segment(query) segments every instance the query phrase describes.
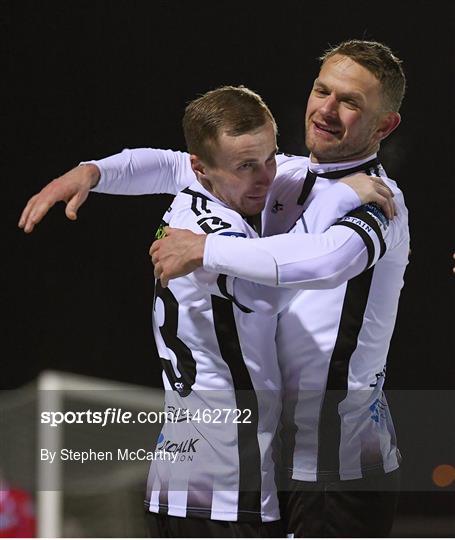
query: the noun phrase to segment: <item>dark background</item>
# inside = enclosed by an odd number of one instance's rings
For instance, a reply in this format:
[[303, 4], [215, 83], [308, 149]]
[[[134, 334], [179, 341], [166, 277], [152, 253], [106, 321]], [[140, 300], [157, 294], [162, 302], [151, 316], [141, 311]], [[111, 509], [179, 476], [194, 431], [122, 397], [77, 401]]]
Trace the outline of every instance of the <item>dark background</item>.
[[[29, 237], [15, 226], [27, 199], [51, 180], [83, 160], [100, 158], [129, 147], [185, 148], [180, 124], [185, 104], [202, 92], [223, 84], [244, 84], [260, 93], [275, 114], [280, 132], [280, 150], [293, 153], [305, 153], [302, 128], [306, 99], [318, 69], [317, 57], [330, 45], [351, 37], [385, 41], [403, 61], [408, 83], [400, 129], [384, 144], [380, 155], [390, 177], [396, 178], [404, 192], [410, 212], [412, 254], [389, 358], [387, 388], [406, 393], [417, 406], [396, 411], [401, 447], [411, 469], [418, 470], [426, 489], [431, 490], [431, 470], [439, 463], [453, 463], [453, 401], [451, 390], [454, 386], [452, 261], [453, 239], [454, 21], [454, 1], [355, 1], [205, 2], [146, 0], [76, 0], [70, 1], [10, 1], [0, 18], [1, 30], [8, 47], [2, 79], [6, 92], [3, 103], [2, 215], [5, 219], [3, 242], [4, 291], [2, 388], [15, 388], [35, 379], [40, 371], [49, 368], [160, 387], [160, 366], [156, 356], [150, 324], [153, 274], [147, 251], [159, 221], [171, 198], [163, 196], [124, 197], [92, 194], [74, 223], [64, 218], [63, 205], [57, 206]], [[448, 498], [434, 491], [425, 493], [423, 504], [403, 505], [405, 511], [450, 512]], [[431, 390], [434, 413], [421, 416], [426, 406], [422, 390]], [[438, 394], [449, 400], [438, 408]], [[421, 431], [432, 424], [431, 435]], [[425, 460], [417, 460], [418, 449]]]

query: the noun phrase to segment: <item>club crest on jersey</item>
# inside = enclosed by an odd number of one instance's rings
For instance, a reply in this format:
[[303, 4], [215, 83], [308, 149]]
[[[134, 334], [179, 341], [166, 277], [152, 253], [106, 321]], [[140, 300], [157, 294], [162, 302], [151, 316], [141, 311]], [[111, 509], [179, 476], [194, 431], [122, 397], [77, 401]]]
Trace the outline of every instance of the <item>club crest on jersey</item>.
[[221, 218], [214, 216], [210, 216], [208, 217], [204, 217], [197, 221], [203, 231], [207, 234], [218, 232], [225, 229], [231, 228], [231, 224], [223, 221]]
[[284, 205], [277, 200], [275, 200], [275, 202], [271, 209], [271, 212], [275, 214], [284, 209]]

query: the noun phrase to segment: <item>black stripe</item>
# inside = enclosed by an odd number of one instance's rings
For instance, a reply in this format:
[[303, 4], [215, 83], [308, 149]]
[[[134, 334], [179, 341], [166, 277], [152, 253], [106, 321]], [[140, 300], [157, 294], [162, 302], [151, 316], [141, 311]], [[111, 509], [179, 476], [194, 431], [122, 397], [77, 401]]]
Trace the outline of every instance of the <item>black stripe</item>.
[[198, 475], [196, 478], [192, 477], [188, 480], [187, 495], [187, 500], [186, 504], [187, 510], [187, 516], [209, 519], [211, 518], [211, 511], [213, 500], [213, 492], [214, 488], [213, 483], [213, 477], [210, 476], [208, 484], [206, 474], [203, 480]]
[[317, 177], [316, 173], [314, 173], [308, 169], [304, 182], [302, 190], [299, 197], [297, 201], [298, 204], [303, 206], [309, 195], [313, 187]]
[[299, 205], [303, 205], [308, 197], [313, 187], [317, 177], [320, 177], [328, 179], [336, 180], [355, 173], [363, 171], [371, 175], [370, 169], [374, 167], [378, 171], [377, 176], [379, 176], [379, 169], [377, 168], [380, 164], [379, 159], [376, 157], [369, 161], [360, 165], [347, 169], [343, 169], [332, 171], [325, 173], [317, 173], [308, 169], [302, 190], [297, 202]]
[[[381, 229], [375, 218], [362, 206], [346, 215], [358, 218], [363, 221], [373, 229], [377, 236], [380, 244], [380, 254], [379, 259], [383, 256], [386, 251], [386, 246]], [[382, 210], [378, 206], [373, 203], [369, 203], [371, 204], [365, 206], [374, 205], [382, 212]]]
[[380, 163], [377, 157], [369, 161], [354, 167], [347, 169], [343, 169], [332, 171], [325, 173], [315, 173], [320, 177], [328, 179], [339, 179], [346, 176], [353, 174], [357, 172], [366, 171], [371, 168], [379, 165]]
[[[291, 392], [287, 392], [285, 401], [283, 402], [282, 419], [286, 419], [284, 424], [281, 420], [280, 435], [280, 439], [281, 447], [280, 447], [282, 467], [283, 469], [282, 473], [287, 477], [293, 469], [294, 454], [296, 445], [296, 435], [299, 428], [295, 421], [295, 415], [298, 398], [298, 390], [292, 391]], [[280, 478], [280, 482], [286, 479]]]
[[239, 471], [239, 488], [238, 511], [239, 516], [242, 512], [254, 513], [250, 516], [261, 521], [261, 458], [257, 434], [258, 430], [258, 402], [251, 379], [242, 354], [234, 315], [232, 303], [228, 300], [212, 295], [212, 306], [215, 330], [222, 358], [228, 366], [233, 380], [237, 408], [242, 410], [247, 409], [251, 410], [251, 423], [237, 423], [238, 433]]
[[254, 216], [250, 216], [246, 217], [246, 221], [250, 226], [258, 235], [258, 236], [262, 236], [262, 213], [261, 213]]
[[168, 513], [168, 480], [161, 480], [160, 484], [159, 493], [158, 510], [159, 514], [162, 514], [167, 515]]
[[251, 313], [254, 311], [249, 308], [243, 305], [235, 299], [236, 298], [228, 293], [227, 288], [227, 276], [223, 274], [220, 274], [217, 280], [217, 284], [220, 291], [222, 295], [235, 304], [242, 312], [247, 313]]
[[330, 362], [325, 394], [321, 410], [319, 421], [318, 448], [318, 480], [325, 480], [329, 477], [339, 481], [339, 454], [341, 435], [341, 424], [338, 409], [339, 403], [347, 396], [349, 364], [352, 355], [357, 347], [358, 337], [362, 326], [370, 289], [374, 267], [349, 281], [346, 288], [337, 338]]
[[342, 221], [335, 224], [337, 226], [341, 225], [349, 228], [355, 231], [363, 240], [367, 250], [368, 259], [367, 264], [364, 270], [368, 269], [371, 265], [374, 259], [375, 250], [373, 241], [367, 232], [360, 226], [354, 223], [347, 221]]

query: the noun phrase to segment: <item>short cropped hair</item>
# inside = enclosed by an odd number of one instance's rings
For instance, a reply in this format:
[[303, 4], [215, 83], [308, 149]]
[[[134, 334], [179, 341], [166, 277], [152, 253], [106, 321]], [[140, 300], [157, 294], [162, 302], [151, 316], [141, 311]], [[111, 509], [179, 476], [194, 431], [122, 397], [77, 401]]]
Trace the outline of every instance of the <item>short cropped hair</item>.
[[382, 88], [384, 100], [384, 104], [387, 109], [398, 112], [400, 108], [405, 92], [406, 85], [406, 81], [402, 66], [402, 62], [398, 57], [394, 55], [389, 47], [381, 43], [373, 41], [355, 40], [349, 40], [329, 49], [319, 58], [323, 64], [328, 59], [337, 54], [345, 56], [350, 58], [367, 69], [380, 81]]
[[184, 136], [189, 153], [195, 154], [209, 165], [214, 166], [212, 151], [218, 140], [219, 136], [223, 133], [233, 136], [243, 135], [264, 126], [267, 122], [271, 122], [273, 128], [277, 131], [276, 123], [270, 110], [258, 94], [243, 86], [224, 86], [208, 92], [189, 103], [185, 110], [183, 121]]

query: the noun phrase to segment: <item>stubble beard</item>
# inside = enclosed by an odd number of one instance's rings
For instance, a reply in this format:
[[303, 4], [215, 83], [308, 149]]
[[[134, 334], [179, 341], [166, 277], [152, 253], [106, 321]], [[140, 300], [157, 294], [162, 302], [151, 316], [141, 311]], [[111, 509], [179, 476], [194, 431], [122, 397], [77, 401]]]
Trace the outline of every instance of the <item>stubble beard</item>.
[[318, 145], [317, 141], [313, 141], [310, 136], [306, 136], [305, 144], [313, 157], [320, 163], [333, 163], [347, 161], [352, 161], [366, 157], [374, 153], [375, 149], [371, 147], [371, 144], [368, 136], [366, 142], [362, 144], [356, 141], [350, 143], [340, 142], [324, 146], [324, 144]]

